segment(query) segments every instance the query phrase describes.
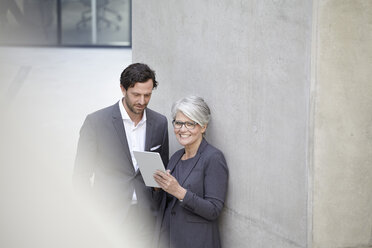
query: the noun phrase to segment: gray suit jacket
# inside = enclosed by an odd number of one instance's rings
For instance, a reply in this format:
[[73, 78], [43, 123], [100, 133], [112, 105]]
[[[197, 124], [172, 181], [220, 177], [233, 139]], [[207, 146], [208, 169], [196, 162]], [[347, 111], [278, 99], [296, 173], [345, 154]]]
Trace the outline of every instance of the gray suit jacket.
[[[223, 207], [227, 190], [228, 178], [228, 168], [224, 156], [221, 151], [210, 145], [203, 139], [194, 160], [194, 164], [186, 170], [186, 172], [177, 179], [180, 185], [188, 190], [182, 203], [175, 198], [170, 202], [171, 212], [170, 216], [163, 216], [165, 211], [166, 201], [166, 195], [164, 191], [161, 196], [160, 211], [157, 220], [154, 243], [157, 244], [163, 218], [170, 218], [170, 239], [171, 247], [180, 248], [217, 248], [221, 247], [218, 227], [218, 218]], [[175, 167], [178, 162], [184, 153], [184, 148], [174, 154], [169, 161], [168, 168], [174, 176]]]
[[[154, 211], [154, 207], [151, 200], [151, 189], [145, 186], [140, 172], [135, 173], [127, 141], [125, 130], [122, 118], [120, 112], [118, 103], [95, 112], [87, 116], [83, 125], [80, 131], [80, 135], [75, 163], [73, 179], [78, 188], [88, 195], [92, 196], [100, 209], [111, 214], [117, 218], [125, 217], [130, 205], [132, 199], [133, 191], [135, 188], [139, 207]], [[159, 152], [166, 167], [169, 157], [168, 127], [166, 117], [147, 108], [146, 113], [147, 118], [146, 125], [146, 133], [145, 150], [148, 151], [154, 147], [159, 147], [152, 152]], [[92, 188], [90, 179], [94, 173], [94, 183]]]

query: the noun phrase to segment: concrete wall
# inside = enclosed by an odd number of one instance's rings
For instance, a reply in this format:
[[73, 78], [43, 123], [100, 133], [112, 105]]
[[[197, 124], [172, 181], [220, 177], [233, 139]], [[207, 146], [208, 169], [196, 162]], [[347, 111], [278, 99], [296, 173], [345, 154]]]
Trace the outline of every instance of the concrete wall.
[[315, 71], [314, 76], [315, 87], [314, 118], [314, 155], [313, 160], [314, 176], [313, 199], [313, 247], [320, 248], [347, 247], [372, 247], [372, 78], [372, 1], [366, 0], [341, 1], [337, 0], [324, 0], [316, 2], [316, 22], [314, 58]]
[[[312, 1], [287, 1], [283, 0], [263, 1], [189, 0], [167, 0], [163, 1], [137, 0], [133, 3], [133, 62], [146, 62], [156, 70], [160, 84], [152, 99], [151, 106], [169, 117], [171, 103], [184, 95], [195, 94], [203, 96], [212, 109], [212, 119], [208, 131], [207, 139], [225, 153], [230, 170], [230, 178], [227, 203], [221, 221], [221, 230], [224, 247], [306, 247], [308, 228], [308, 199], [307, 144], [311, 69], [311, 39]], [[171, 132], [171, 153], [179, 148]]]

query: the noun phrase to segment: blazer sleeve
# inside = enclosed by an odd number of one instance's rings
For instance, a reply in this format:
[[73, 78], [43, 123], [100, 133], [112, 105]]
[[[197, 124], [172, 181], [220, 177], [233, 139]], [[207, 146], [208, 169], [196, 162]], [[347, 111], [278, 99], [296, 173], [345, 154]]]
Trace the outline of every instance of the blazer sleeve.
[[93, 123], [89, 115], [88, 115], [84, 122], [83, 126], [80, 130], [80, 134], [75, 161], [73, 176], [73, 182], [75, 189], [82, 193], [88, 193], [91, 188], [91, 178], [94, 172], [95, 167], [97, 150], [96, 133], [95, 134]]
[[216, 151], [204, 161], [205, 170], [204, 171], [204, 196], [199, 196], [195, 193], [188, 190], [181, 204], [185, 208], [194, 213], [208, 220], [213, 220], [217, 219], [221, 212], [223, 207], [227, 191], [228, 179], [228, 168], [225, 159], [223, 155], [220, 151]]

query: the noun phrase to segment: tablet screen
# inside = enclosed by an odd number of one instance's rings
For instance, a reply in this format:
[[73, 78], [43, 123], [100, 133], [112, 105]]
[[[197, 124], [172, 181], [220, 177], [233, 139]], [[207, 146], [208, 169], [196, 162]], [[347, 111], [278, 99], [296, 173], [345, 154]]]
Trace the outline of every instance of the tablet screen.
[[137, 164], [139, 168], [145, 183], [147, 187], [159, 187], [159, 186], [156, 182], [153, 177], [153, 174], [158, 170], [165, 171], [165, 170], [160, 154], [156, 152], [138, 151], [133, 151], [133, 153], [137, 162]]

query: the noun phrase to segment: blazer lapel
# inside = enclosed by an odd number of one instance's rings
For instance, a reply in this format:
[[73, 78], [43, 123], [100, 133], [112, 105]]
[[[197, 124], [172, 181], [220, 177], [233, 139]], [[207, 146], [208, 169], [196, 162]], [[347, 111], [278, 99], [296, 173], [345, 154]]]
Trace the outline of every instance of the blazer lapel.
[[151, 114], [150, 111], [146, 111], [145, 109], [146, 113], [146, 130], [145, 147], [145, 151], [150, 151], [151, 142], [153, 129], [153, 119]]
[[189, 166], [185, 172], [185, 174], [180, 176], [182, 177], [180, 178], [179, 179], [179, 184], [182, 185], [183, 185], [186, 179], [187, 179], [191, 172], [194, 168], [198, 162], [201, 156], [200, 157], [200, 153], [199, 153], [193, 158], [193, 162], [192, 166]]
[[[185, 174], [181, 176], [183, 178], [179, 178], [178, 181], [181, 186], [183, 186], [183, 185], [188, 177], [189, 177], [192, 171], [195, 167], [200, 159], [203, 152], [205, 148], [208, 144], [204, 137], [198, 149], [198, 151], [194, 158], [192, 166], [191, 166], [186, 170]], [[170, 171], [171, 169], [171, 174], [174, 170], [176, 165], [181, 158], [184, 153], [184, 149], [182, 149], [177, 155], [176, 159], [175, 160], [171, 159], [175, 162], [168, 164]], [[176, 198], [174, 198], [171, 204], [171, 208], [173, 208], [176, 202]]]
[[[197, 164], [204, 150], [208, 143], [203, 139], [198, 149], [198, 151], [194, 158], [193, 159], [193, 164], [187, 168], [187, 169], [183, 175], [181, 175], [181, 178], [178, 178], [178, 181], [181, 186], [182, 186]], [[175, 167], [181, 158], [184, 153], [184, 149], [183, 149], [177, 154], [175, 154], [175, 159], [173, 160], [174, 162], [169, 164], [168, 167], [168, 168], [171, 172], [172, 173], [174, 171]]]
[[[123, 146], [124, 152], [127, 156], [131, 164], [133, 163], [127, 141], [126, 136], [125, 130], [122, 117], [120, 113], [119, 105], [119, 101], [118, 103], [114, 105], [113, 113], [112, 116], [113, 120], [113, 124], [115, 128], [119, 138]], [[133, 169], [133, 164], [132, 167]]]
[[[150, 111], [146, 111], [145, 109], [146, 113], [146, 129], [145, 146], [145, 151], [150, 151], [150, 150], [152, 135], [153, 127], [152, 129], [153, 123], [153, 119], [151, 114]], [[140, 172], [140, 170], [138, 170], [135, 172], [135, 176], [137, 176]], [[129, 152], [129, 147], [128, 150]]]
[[174, 170], [176, 165], [179, 161], [184, 153], [184, 149], [183, 149], [180, 151], [173, 155], [175, 159], [170, 160], [170, 162], [168, 164], [167, 169], [170, 170], [170, 174], [172, 174]]
[[180, 186], [181, 185], [183, 185], [186, 180], [191, 173], [193, 169], [194, 169], [198, 162], [201, 157], [202, 154], [204, 150], [208, 143], [206, 142], [204, 138], [203, 139], [198, 149], [198, 151], [194, 158], [193, 157], [193, 162], [192, 166], [191, 166], [186, 170], [184, 175], [181, 176], [183, 177], [179, 179]]

